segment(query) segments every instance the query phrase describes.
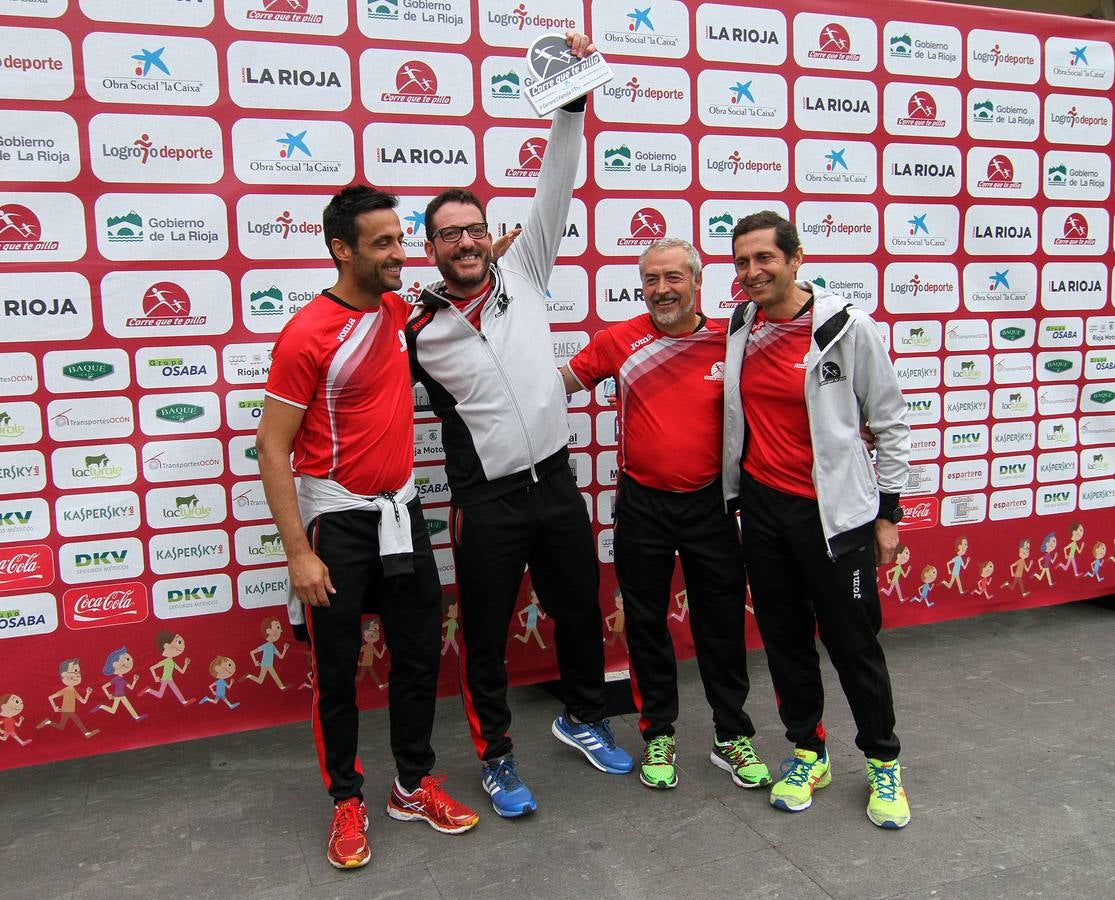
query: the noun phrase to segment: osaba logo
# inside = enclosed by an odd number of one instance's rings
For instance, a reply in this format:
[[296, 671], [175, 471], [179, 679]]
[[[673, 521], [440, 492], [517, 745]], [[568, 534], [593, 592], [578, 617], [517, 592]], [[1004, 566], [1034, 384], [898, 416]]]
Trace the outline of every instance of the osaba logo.
[[143, 317], [133, 317], [126, 320], [126, 327], [145, 327], [152, 326], [161, 327], [205, 324], [208, 317], [191, 315], [191, 300], [186, 290], [177, 283], [167, 281], [154, 283], [144, 293], [142, 299]]
[[258, 7], [247, 11], [246, 16], [247, 20], [264, 21], [289, 22], [309, 24], [321, 24], [323, 20], [323, 15], [311, 13], [309, 0], [262, 0]]
[[1089, 237], [1089, 229], [1087, 219], [1081, 213], [1072, 213], [1065, 220], [1063, 227], [1063, 236], [1053, 240], [1054, 245], [1063, 246], [1091, 246], [1095, 245], [1095, 239]]
[[505, 170], [505, 176], [523, 178], [537, 178], [541, 167], [544, 154], [549, 142], [544, 138], [538, 136], [529, 138], [520, 145], [518, 156], [519, 164], [517, 168], [513, 167]]
[[898, 118], [898, 125], [920, 127], [945, 127], [946, 121], [937, 118], [937, 105], [934, 97], [928, 91], [915, 91], [909, 98], [907, 106], [907, 116]]
[[78, 630], [142, 622], [149, 617], [149, 605], [146, 587], [140, 581], [109, 585], [70, 589], [64, 593], [62, 602], [65, 625], [72, 630]]
[[860, 61], [860, 54], [852, 52], [851, 39], [846, 29], [838, 23], [829, 23], [821, 29], [818, 38], [818, 49], [808, 51], [808, 57], [812, 59], [819, 59], [843, 61]]
[[987, 162], [986, 179], [978, 182], [979, 188], [1002, 189], [1018, 189], [1022, 184], [1014, 179], [1014, 167], [1012, 161], [1006, 156], [1002, 154], [996, 154]]
[[413, 59], [400, 66], [396, 74], [396, 93], [383, 92], [380, 99], [385, 102], [410, 103], [428, 105], [448, 105], [451, 101], [451, 96], [438, 94], [438, 83], [436, 75], [430, 65]]
[[25, 545], [16, 547], [0, 548], [0, 591], [22, 590], [30, 588], [41, 589], [53, 583], [55, 579], [55, 571], [54, 560], [49, 547], [45, 545]]
[[28, 208], [19, 204], [9, 203], [0, 206], [0, 252], [12, 252], [53, 251], [59, 249], [59, 241], [42, 241], [41, 236], [41, 224], [36, 214]]
[[937, 527], [939, 517], [939, 507], [937, 498], [923, 498], [914, 503], [901, 503], [903, 517], [899, 527], [903, 530], [912, 530]]
[[619, 238], [616, 246], [647, 246], [665, 236], [666, 230], [666, 222], [664, 216], [656, 209], [652, 207], [645, 207], [636, 211], [630, 221], [630, 236]]

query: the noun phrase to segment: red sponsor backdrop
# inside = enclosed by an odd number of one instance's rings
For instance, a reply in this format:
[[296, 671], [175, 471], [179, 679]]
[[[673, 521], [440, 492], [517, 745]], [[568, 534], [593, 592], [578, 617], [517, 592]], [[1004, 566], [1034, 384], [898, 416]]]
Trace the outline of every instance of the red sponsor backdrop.
[[[889, 18], [867, 3], [715, 4], [462, 0], [235, 0], [183, 4], [174, 0], [0, 0], [0, 659], [1, 730], [31, 743], [0, 742], [0, 768], [296, 720], [308, 714], [307, 654], [285, 630], [283, 554], [259, 486], [253, 439], [273, 337], [292, 313], [332, 280], [320, 233], [320, 208], [338, 187], [358, 179], [397, 191], [411, 259], [410, 291], [434, 276], [422, 253], [424, 201], [446, 185], [472, 186], [492, 199], [487, 216], [497, 234], [524, 220], [548, 130], [523, 101], [525, 47], [541, 31], [589, 30], [618, 76], [594, 95], [586, 125], [585, 160], [549, 297], [556, 356], [566, 360], [600, 327], [641, 310], [635, 261], [644, 245], [664, 234], [692, 237], [707, 261], [702, 308], [723, 317], [740, 298], [728, 261], [728, 233], [740, 214], [773, 206], [797, 222], [807, 251], [807, 273], [872, 312], [892, 350], [914, 425], [914, 460], [899, 563], [879, 573], [888, 626], [1101, 595], [1115, 569], [1115, 320], [1111, 300], [1111, 99], [1114, 28], [1104, 23], [910, 2]], [[626, 665], [610, 567], [616, 433], [606, 386], [570, 402], [571, 459], [597, 530], [609, 666]], [[442, 691], [456, 692], [458, 641], [440, 431], [417, 397], [416, 472], [446, 588]], [[534, 682], [554, 675], [552, 621], [534, 616], [526, 584], [508, 645], [513, 679]], [[366, 707], [384, 703], [388, 664], [379, 627], [366, 628], [358, 691]], [[678, 576], [670, 621], [680, 653], [691, 653], [684, 586]], [[219, 656], [235, 662], [229, 706], [211, 702]], [[65, 670], [88, 736], [58, 717]], [[120, 675], [140, 720], [112, 702]]]

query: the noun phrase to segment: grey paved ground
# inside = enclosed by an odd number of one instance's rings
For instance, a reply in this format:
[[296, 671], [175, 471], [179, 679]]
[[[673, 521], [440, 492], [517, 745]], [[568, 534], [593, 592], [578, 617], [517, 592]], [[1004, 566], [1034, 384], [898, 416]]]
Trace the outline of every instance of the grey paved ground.
[[[372, 865], [356, 872], [335, 872], [323, 858], [329, 811], [312, 759], [309, 729], [302, 724], [0, 774], [0, 895], [13, 898], [250, 897], [256, 898], [393, 897], [449, 898], [894, 897], [1115, 897], [1115, 760], [1109, 735], [1115, 730], [1115, 611], [1084, 603], [884, 633], [895, 689], [913, 823], [902, 832], [882, 832], [866, 820], [861, 758], [853, 747], [851, 719], [831, 670], [828, 723], [834, 778], [806, 813], [791, 815], [770, 809], [764, 792], [741, 791], [706, 761], [711, 728], [694, 665], [682, 665], [683, 716], [679, 724], [680, 786], [672, 792], [651, 792], [632, 777], [602, 776], [547, 733], [555, 702], [537, 687], [512, 692], [518, 757], [541, 806], [535, 818], [511, 822], [498, 819], [486, 804], [457, 700], [442, 701], [435, 740], [448, 783], [459, 797], [483, 811], [480, 826], [464, 836], [443, 836], [419, 823], [395, 823], [380, 812], [390, 782], [382, 711], [365, 715], [362, 725], [373, 851]], [[753, 654], [751, 712], [759, 728], [758, 748], [771, 764], [789, 753], [778, 724], [762, 654]], [[619, 740], [632, 751], [640, 749], [634, 715], [614, 719]]]

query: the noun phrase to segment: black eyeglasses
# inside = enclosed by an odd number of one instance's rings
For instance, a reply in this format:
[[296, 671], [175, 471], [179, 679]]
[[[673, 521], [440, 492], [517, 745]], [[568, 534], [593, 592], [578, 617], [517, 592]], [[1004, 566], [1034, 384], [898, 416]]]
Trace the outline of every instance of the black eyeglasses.
[[488, 226], [486, 222], [479, 222], [463, 226], [449, 226], [438, 229], [432, 234], [435, 239], [439, 237], [446, 243], [455, 243], [460, 241], [463, 233], [467, 232], [470, 238], [478, 240], [488, 236]]

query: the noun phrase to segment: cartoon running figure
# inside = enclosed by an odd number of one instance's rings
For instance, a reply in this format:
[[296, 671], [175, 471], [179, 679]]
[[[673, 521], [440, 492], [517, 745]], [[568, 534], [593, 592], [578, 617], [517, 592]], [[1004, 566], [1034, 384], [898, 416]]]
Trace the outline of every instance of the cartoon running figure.
[[985, 561], [980, 568], [980, 577], [975, 588], [971, 592], [972, 595], [982, 596], [986, 599], [990, 600], [992, 596], [989, 591], [992, 577], [994, 573], [994, 565], [993, 561]]
[[21, 697], [16, 694], [9, 693], [0, 696], [0, 740], [6, 741], [10, 738], [21, 746], [25, 746], [30, 743], [32, 739], [23, 739], [16, 732], [17, 727], [22, 726], [24, 719], [23, 715], [24, 703]]
[[362, 625], [362, 636], [363, 644], [359, 653], [356, 681], [361, 682], [368, 674], [372, 677], [380, 690], [384, 689], [387, 685], [386, 681], [381, 681], [375, 670], [375, 661], [383, 658], [386, 653], [386, 648], [381, 641], [381, 626], [378, 618], [371, 618]]
[[669, 618], [677, 621], [681, 623], [688, 617], [689, 611], [687, 590], [684, 589], [674, 594], [674, 601], [678, 608], [677, 612], [669, 614]]
[[1076, 556], [1083, 548], [1082, 540], [1084, 532], [1083, 524], [1074, 521], [1070, 527], [1070, 540], [1064, 547], [1062, 552], [1064, 561], [1060, 566], [1061, 571], [1066, 571], [1071, 567], [1075, 577], [1080, 577], [1081, 573], [1078, 570]]
[[942, 583], [942, 587], [950, 589], [954, 584], [959, 594], [964, 594], [960, 579], [961, 570], [968, 567], [969, 561], [966, 557], [969, 544], [968, 539], [962, 535], [955, 543], [955, 556], [948, 561], [949, 571], [949, 579]]
[[935, 604], [928, 599], [931, 590], [938, 574], [936, 567], [930, 564], [922, 568], [921, 577], [921, 584], [918, 590], [910, 599], [914, 602], [923, 602], [927, 608], [932, 608]]
[[1041, 554], [1037, 561], [1038, 571], [1032, 576], [1039, 581], [1045, 580], [1050, 587], [1054, 586], [1052, 579], [1052, 568], [1054, 564], [1054, 555], [1057, 545], [1055, 533], [1049, 532], [1042, 541], [1040, 546]]
[[289, 648], [289, 643], [285, 643], [281, 651], [277, 650], [277, 642], [282, 633], [282, 626], [280, 620], [272, 615], [261, 621], [260, 631], [264, 638], [263, 643], [251, 651], [251, 661], [259, 666], [258, 674], [245, 676], [246, 680], [261, 684], [266, 677], [270, 676], [281, 691], [288, 689], [281, 680], [274, 666], [275, 658], [283, 659]]
[[102, 690], [107, 700], [111, 702], [111, 708], [106, 702], [96, 709], [114, 715], [122, 704], [136, 722], [145, 718], [147, 714], [139, 715], [125, 694], [129, 690], [134, 690], [139, 679], [139, 673], [134, 674], [129, 683], [125, 677], [134, 668], [134, 659], [123, 645], [122, 647], [108, 653], [101, 674], [112, 677], [102, 685]]
[[520, 625], [525, 629], [522, 635], [513, 635], [513, 638], [526, 645], [533, 636], [541, 650], [546, 650], [547, 646], [544, 642], [538, 630], [538, 620], [548, 618], [541, 608], [535, 592], [532, 588], [530, 595], [530, 603], [519, 611], [518, 618]]
[[[92, 691], [91, 687], [86, 689], [84, 696], [80, 696], [76, 687], [81, 684], [82, 678], [79, 659], [73, 658], [60, 662], [59, 673], [63, 688], [48, 697], [48, 702], [55, 713], [60, 715], [56, 724], [50, 718], [46, 718], [35, 727], [40, 729], [49, 725], [60, 732], [71, 720], [87, 739], [99, 733], [99, 729], [88, 730], [76, 712], [77, 703], [86, 704]], [[60, 701], [57, 705], [56, 700]]]
[[443, 623], [444, 634], [441, 655], [445, 656], [451, 646], [455, 652], [459, 657], [460, 651], [456, 638], [456, 634], [459, 628], [458, 603], [454, 601], [448, 604], [446, 611], [446, 617]]
[[211, 695], [200, 699], [199, 704], [224, 702], [231, 710], [236, 708], [241, 704], [238, 702], [234, 703], [229, 700], [227, 694], [234, 681], [233, 676], [236, 670], [235, 662], [230, 657], [217, 655], [213, 658], [209, 666], [209, 673], [215, 679], [209, 687]]
[[1012, 591], [1016, 590], [1024, 597], [1030, 593], [1025, 588], [1023, 577], [1025, 573], [1030, 571], [1033, 564], [1029, 559], [1031, 548], [1030, 539], [1022, 539], [1019, 544], [1018, 551], [1018, 559], [1010, 566], [1009, 573], [1013, 580], [1006, 581], [1000, 586]]
[[1096, 541], [1092, 548], [1093, 560], [1089, 569], [1084, 573], [1085, 577], [1093, 577], [1098, 583], [1104, 580], [1100, 573], [1103, 564], [1107, 549], [1105, 544], [1101, 541]]
[[191, 659], [186, 658], [180, 667], [174, 660], [185, 651], [184, 638], [179, 634], [169, 631], [161, 631], [156, 637], [156, 646], [163, 659], [149, 667], [150, 673], [159, 685], [158, 689], [150, 687], [141, 692], [162, 698], [168, 687], [183, 706], [192, 703], [194, 698], [186, 699], [174, 680], [174, 673], [184, 674], [188, 668]]
[[610, 633], [610, 637], [607, 642], [608, 646], [614, 646], [617, 642], [621, 642], [626, 651], [628, 647], [625, 630], [625, 616], [622, 593], [617, 586], [614, 593], [615, 611], [604, 619], [604, 623]]
[[910, 572], [910, 568], [907, 564], [910, 558], [910, 551], [907, 545], [899, 543], [896, 550], [895, 564], [886, 573], [887, 587], [880, 589], [879, 593], [888, 595], [897, 593], [899, 602], [907, 602], [903, 596], [899, 579], [908, 576]]

